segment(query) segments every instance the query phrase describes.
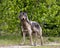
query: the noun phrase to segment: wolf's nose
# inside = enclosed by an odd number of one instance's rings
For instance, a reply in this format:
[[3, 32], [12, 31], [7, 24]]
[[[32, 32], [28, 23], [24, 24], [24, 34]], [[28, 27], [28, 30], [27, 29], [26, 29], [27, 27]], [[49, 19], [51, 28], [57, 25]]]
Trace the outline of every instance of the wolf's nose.
[[25, 18], [21, 19], [24, 20], [24, 19]]

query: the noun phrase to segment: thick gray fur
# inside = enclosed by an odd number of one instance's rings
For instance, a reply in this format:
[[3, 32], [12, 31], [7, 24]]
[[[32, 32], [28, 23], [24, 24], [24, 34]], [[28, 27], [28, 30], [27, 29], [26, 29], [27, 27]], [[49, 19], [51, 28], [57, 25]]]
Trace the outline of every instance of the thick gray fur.
[[[40, 25], [36, 22], [35, 21], [31, 21], [29, 20], [26, 12], [20, 12], [19, 18], [21, 22], [21, 27], [23, 34], [23, 45], [25, 42], [25, 36], [27, 32], [30, 37], [30, 41], [31, 45], [36, 45], [36, 40], [38, 39], [37, 36], [38, 34], [40, 37], [41, 41], [41, 45], [43, 45], [43, 41], [42, 34], [42, 29]], [[35, 44], [33, 44], [32, 36], [34, 32], [35, 36]]]

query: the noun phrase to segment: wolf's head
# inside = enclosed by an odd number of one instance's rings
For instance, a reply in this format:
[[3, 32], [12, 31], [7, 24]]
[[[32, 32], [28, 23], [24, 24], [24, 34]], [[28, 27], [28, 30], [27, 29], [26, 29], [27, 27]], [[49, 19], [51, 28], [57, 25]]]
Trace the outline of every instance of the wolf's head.
[[27, 18], [27, 13], [25, 12], [20, 12], [19, 19], [22, 21], [27, 21], [28, 17]]

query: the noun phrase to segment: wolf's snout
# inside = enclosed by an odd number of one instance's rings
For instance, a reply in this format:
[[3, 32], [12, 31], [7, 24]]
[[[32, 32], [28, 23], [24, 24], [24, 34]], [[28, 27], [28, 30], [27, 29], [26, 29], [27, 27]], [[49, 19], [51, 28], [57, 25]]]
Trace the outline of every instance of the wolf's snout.
[[24, 20], [24, 19], [25, 18], [21, 19]]

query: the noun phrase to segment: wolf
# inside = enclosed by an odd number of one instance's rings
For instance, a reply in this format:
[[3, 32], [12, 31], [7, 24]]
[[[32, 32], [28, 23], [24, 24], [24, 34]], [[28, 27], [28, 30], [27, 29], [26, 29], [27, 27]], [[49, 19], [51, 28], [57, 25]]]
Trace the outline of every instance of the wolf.
[[[35, 21], [31, 21], [29, 20], [26, 12], [20, 12], [19, 17], [21, 23], [21, 27], [23, 35], [23, 44], [25, 44], [25, 39], [27, 32], [30, 38], [30, 44], [32, 45], [36, 45], [37, 39], [38, 34], [39, 35], [41, 40], [41, 45], [43, 45], [43, 40], [42, 33], [42, 29], [40, 25], [36, 22]], [[35, 44], [34, 44], [32, 39], [34, 39], [32, 37], [34, 33], [35, 37], [34, 35], [35, 39]]]

